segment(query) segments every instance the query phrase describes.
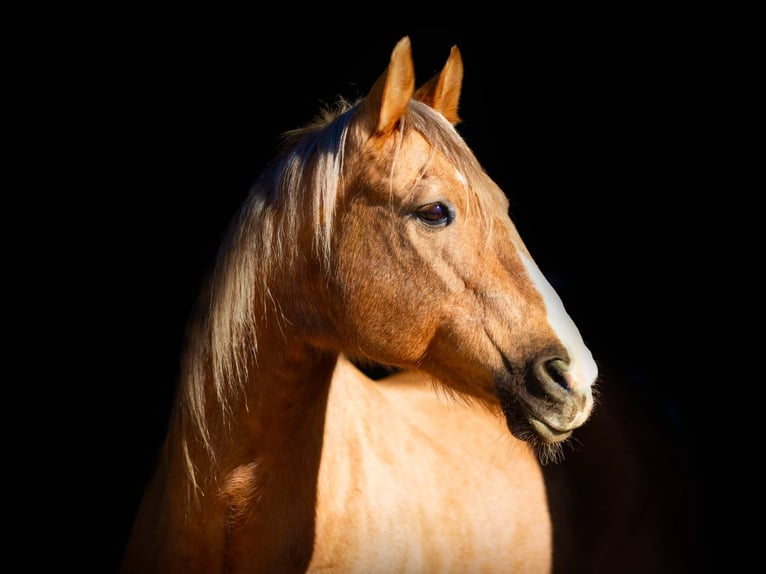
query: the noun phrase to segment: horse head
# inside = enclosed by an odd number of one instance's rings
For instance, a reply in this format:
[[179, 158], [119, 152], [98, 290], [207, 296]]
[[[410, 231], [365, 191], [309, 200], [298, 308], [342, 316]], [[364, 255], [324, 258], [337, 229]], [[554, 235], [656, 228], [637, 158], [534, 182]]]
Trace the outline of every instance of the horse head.
[[365, 98], [355, 106], [343, 153], [343, 170], [334, 214], [330, 269], [326, 286], [338, 345], [346, 354], [397, 367], [424, 371], [447, 388], [502, 410], [511, 432], [544, 452], [551, 452], [588, 418], [594, 404], [592, 388], [597, 377], [597, 365], [556, 293], [535, 264], [508, 213], [509, 203], [504, 193], [487, 174], [455, 128], [464, 67], [459, 50], [454, 46], [441, 72], [416, 90], [409, 38], [404, 38], [394, 47], [389, 64]]

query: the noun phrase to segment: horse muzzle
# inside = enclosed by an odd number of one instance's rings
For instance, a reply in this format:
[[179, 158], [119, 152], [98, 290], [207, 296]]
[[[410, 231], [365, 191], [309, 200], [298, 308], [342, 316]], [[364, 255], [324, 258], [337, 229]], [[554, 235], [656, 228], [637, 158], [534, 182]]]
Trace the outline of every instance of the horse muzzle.
[[514, 435], [529, 442], [557, 443], [566, 440], [574, 430], [586, 422], [594, 405], [592, 386], [595, 381], [597, 371], [594, 364], [579, 368], [558, 356], [538, 358], [522, 371], [510, 370], [507, 375], [495, 381], [496, 391], [509, 428]]

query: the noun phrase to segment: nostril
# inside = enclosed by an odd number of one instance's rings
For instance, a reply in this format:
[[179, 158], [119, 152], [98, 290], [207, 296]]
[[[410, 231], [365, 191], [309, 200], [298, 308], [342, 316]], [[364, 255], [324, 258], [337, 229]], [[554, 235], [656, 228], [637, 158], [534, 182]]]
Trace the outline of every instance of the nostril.
[[548, 401], [557, 402], [569, 400], [573, 388], [569, 363], [561, 358], [540, 358], [534, 364], [533, 377], [529, 377], [526, 382], [527, 391], [533, 396]]
[[545, 362], [543, 367], [547, 375], [557, 384], [561, 387], [568, 390], [569, 386], [565, 374], [569, 368], [568, 363], [561, 359], [557, 358], [556, 359], [552, 359]]

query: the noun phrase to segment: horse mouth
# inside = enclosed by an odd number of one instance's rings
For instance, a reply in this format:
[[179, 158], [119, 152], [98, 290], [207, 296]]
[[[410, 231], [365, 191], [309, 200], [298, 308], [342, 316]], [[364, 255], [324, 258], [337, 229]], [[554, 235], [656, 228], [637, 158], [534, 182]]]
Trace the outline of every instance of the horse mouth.
[[571, 396], [563, 396], [558, 399], [548, 396], [534, 396], [505, 380], [495, 385], [496, 392], [508, 428], [515, 437], [528, 443], [536, 449], [565, 442], [572, 434], [588, 417], [589, 410], [588, 401], [581, 401]]
[[536, 434], [544, 441], [548, 443], [556, 443], [566, 440], [572, 434], [572, 430], [561, 430], [553, 427], [540, 419], [533, 418], [529, 418], [528, 422]]
[[544, 420], [541, 416], [533, 414], [521, 406], [515, 399], [511, 405], [505, 401], [501, 402], [502, 410], [505, 417], [507, 426], [513, 436], [530, 444], [535, 447], [563, 442], [571, 436], [573, 428], [565, 429], [559, 428]]

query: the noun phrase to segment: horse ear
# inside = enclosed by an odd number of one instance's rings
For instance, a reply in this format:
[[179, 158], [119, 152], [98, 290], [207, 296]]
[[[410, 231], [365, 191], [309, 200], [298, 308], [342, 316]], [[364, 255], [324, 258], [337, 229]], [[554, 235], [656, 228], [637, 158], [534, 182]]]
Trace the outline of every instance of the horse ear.
[[463, 75], [463, 64], [461, 55], [457, 46], [453, 46], [450, 51], [450, 55], [441, 71], [415, 92], [414, 98], [427, 104], [443, 115], [454, 125], [461, 121], [457, 111], [460, 97]]
[[404, 36], [395, 46], [392, 52], [389, 65], [374, 84], [366, 98], [364, 106], [370, 120], [371, 125], [375, 125], [375, 133], [380, 134], [392, 130], [405, 112], [408, 104], [414, 93], [415, 81], [414, 68], [409, 37]]

